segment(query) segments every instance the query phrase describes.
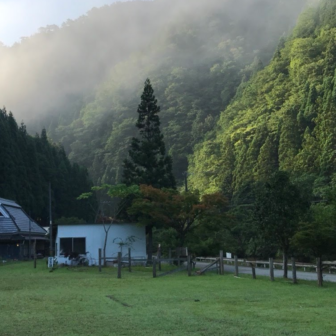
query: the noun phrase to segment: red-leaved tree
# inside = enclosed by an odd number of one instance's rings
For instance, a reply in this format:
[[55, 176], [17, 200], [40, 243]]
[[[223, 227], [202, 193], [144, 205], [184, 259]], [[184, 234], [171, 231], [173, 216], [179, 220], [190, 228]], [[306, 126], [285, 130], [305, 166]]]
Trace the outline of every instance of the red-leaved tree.
[[228, 203], [226, 198], [220, 193], [215, 193], [201, 196], [195, 192], [187, 192], [181, 193], [175, 190], [169, 189], [158, 189], [151, 186], [144, 185], [140, 185], [140, 196], [134, 200], [130, 208], [128, 208], [128, 213], [137, 217], [140, 224], [148, 226], [154, 224], [158, 227], [169, 227], [175, 229], [178, 235], [180, 246], [184, 246], [186, 236], [205, 220], [209, 220], [226, 221], [229, 217], [227, 213], [227, 207]]

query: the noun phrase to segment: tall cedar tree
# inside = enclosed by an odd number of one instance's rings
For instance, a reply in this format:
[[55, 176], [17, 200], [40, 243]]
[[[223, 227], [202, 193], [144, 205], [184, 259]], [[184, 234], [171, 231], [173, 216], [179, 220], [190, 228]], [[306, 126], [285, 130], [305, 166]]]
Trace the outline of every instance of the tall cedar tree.
[[[152, 86], [148, 78], [144, 85], [144, 90], [141, 98], [141, 102], [138, 108], [138, 119], [136, 126], [139, 130], [140, 138], [132, 138], [131, 147], [129, 151], [129, 159], [124, 160], [123, 171], [123, 183], [129, 186], [133, 184], [139, 185], [142, 184], [158, 188], [176, 188], [176, 182], [172, 170], [172, 158], [166, 154], [165, 144], [163, 138], [160, 128], [160, 120], [158, 115], [160, 108], [157, 103]], [[152, 260], [152, 230], [154, 225], [147, 225], [148, 241], [148, 259]]]
[[172, 160], [170, 156], [166, 155], [165, 143], [160, 128], [160, 120], [158, 115], [160, 108], [154, 95], [154, 91], [152, 87], [149, 79], [146, 79], [143, 93], [141, 97], [141, 102], [138, 108], [138, 119], [136, 126], [140, 132], [140, 139], [136, 138], [132, 138], [131, 146], [129, 153], [130, 160], [126, 159], [124, 162], [123, 177], [123, 182], [128, 185], [136, 184], [139, 185], [141, 184], [150, 185], [156, 188], [176, 188], [176, 183], [172, 171]]

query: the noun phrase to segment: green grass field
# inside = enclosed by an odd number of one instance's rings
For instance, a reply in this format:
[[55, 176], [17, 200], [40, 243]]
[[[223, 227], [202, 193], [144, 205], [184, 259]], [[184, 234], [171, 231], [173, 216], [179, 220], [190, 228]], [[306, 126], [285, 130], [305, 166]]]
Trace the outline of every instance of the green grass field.
[[231, 274], [220, 276], [215, 274], [187, 277], [185, 272], [153, 279], [150, 270], [135, 271], [131, 274], [124, 270], [122, 279], [116, 279], [116, 269], [108, 268], [99, 273], [97, 268], [86, 268], [58, 269], [51, 273], [47, 270], [45, 262], [40, 261], [36, 270], [30, 262], [0, 266], [0, 336], [23, 336], [30, 335], [39, 336], [102, 335], [208, 335], [243, 336], [282, 335], [323, 336], [336, 335], [336, 285], [326, 283], [324, 288], [316, 288], [316, 283], [302, 282], [297, 286], [281, 280], [272, 283], [267, 279], [234, 278]]

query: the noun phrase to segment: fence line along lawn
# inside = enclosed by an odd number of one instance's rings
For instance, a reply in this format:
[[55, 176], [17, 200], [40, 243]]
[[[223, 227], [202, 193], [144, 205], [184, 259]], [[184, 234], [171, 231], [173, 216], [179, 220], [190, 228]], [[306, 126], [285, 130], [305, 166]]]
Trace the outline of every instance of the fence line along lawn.
[[150, 270], [130, 273], [123, 269], [123, 279], [116, 279], [116, 269], [110, 268], [99, 273], [97, 268], [62, 268], [50, 273], [46, 268], [45, 263], [41, 261], [34, 270], [31, 262], [0, 266], [0, 336], [24, 336], [29, 335], [40, 336], [137, 335], [185, 335], [266, 336], [289, 335], [316, 336], [336, 335], [335, 313], [336, 309], [336, 285], [327, 283], [324, 288], [318, 288], [315, 283], [303, 282], [296, 286], [279, 279], [274, 284], [265, 278], [253, 280], [248, 277], [234, 278], [230, 273], [223, 276], [212, 274], [188, 277], [185, 272], [153, 279]]

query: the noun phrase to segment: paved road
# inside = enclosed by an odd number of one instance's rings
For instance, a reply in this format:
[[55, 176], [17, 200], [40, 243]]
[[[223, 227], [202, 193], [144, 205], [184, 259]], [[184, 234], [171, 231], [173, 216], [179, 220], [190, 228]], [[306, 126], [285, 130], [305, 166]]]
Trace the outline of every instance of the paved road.
[[[307, 272], [297, 271], [297, 279], [315, 281], [317, 281], [317, 274], [313, 272]], [[269, 269], [267, 268], [256, 268], [256, 276], [269, 276]], [[335, 282], [336, 282], [336, 274], [324, 274], [323, 277], [324, 281]], [[252, 274], [251, 269], [250, 267], [240, 266], [239, 267], [239, 273], [242, 274]], [[224, 267], [224, 272], [234, 273], [234, 266], [232, 265], [225, 264]], [[278, 269], [274, 269], [274, 276], [280, 278], [283, 276], [283, 271]], [[197, 262], [196, 265], [197, 268], [202, 268], [208, 265], [210, 263], [202, 262]], [[292, 272], [288, 270], [288, 278], [292, 278]]]

